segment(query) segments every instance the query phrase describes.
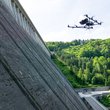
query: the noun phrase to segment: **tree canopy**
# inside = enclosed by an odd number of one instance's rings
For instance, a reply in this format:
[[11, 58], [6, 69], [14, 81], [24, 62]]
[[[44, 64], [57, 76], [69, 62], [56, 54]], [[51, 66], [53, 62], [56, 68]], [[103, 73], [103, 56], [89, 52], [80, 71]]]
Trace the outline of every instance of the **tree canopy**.
[[67, 66], [71, 71], [71, 77], [76, 77], [72, 79], [79, 83], [79, 84], [86, 85], [90, 84], [95, 85], [109, 85], [110, 83], [110, 39], [100, 40], [102, 39], [92, 39], [90, 40], [75, 40], [71, 42], [46, 42], [47, 47], [49, 48], [51, 52], [54, 52], [56, 57], [55, 58]]

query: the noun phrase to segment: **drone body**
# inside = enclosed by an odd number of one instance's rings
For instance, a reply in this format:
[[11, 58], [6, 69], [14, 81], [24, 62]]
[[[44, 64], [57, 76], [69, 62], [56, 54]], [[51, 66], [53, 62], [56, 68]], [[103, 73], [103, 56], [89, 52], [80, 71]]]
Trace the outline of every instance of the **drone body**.
[[93, 29], [93, 26], [97, 25], [101, 25], [102, 23], [103, 22], [98, 22], [98, 21], [93, 19], [93, 17], [89, 17], [87, 14], [83, 16], [87, 17], [79, 22], [80, 24], [80, 26], [74, 25], [76, 26], [70, 26], [68, 25], [69, 28], [80, 28]]

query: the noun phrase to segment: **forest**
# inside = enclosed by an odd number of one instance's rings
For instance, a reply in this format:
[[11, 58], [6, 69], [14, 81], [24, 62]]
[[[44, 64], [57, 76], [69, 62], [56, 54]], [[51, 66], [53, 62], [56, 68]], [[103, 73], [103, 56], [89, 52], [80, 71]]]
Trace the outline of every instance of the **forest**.
[[110, 39], [104, 39], [106, 40], [98, 39], [93, 39], [89, 40], [76, 40], [69, 42], [46, 42], [46, 44], [49, 49], [51, 53], [51, 56], [53, 60], [70, 82], [74, 88], [85, 87], [93, 87], [102, 86], [106, 86], [110, 85]]

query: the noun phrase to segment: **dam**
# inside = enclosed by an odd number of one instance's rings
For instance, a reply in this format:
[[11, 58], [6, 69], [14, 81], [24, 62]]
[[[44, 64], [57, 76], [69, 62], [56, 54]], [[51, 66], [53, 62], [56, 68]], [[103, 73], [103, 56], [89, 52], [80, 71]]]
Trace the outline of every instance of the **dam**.
[[72, 87], [65, 77], [51, 59], [51, 55], [49, 51], [37, 30], [30, 19], [21, 5], [18, 0], [0, 0], [0, 110], [88, 110], [86, 106]]

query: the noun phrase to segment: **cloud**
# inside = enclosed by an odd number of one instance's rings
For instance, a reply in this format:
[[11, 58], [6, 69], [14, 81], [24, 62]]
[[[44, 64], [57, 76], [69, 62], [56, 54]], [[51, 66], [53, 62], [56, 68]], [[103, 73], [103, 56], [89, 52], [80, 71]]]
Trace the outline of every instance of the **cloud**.
[[[30, 12], [30, 11], [33, 13], [34, 12], [35, 13], [35, 12], [45, 12], [48, 11], [48, 12], [54, 10], [54, 7], [55, 9], [61, 4], [62, 0], [29, 0], [28, 2], [27, 0], [19, 0], [23, 7], [28, 11]], [[56, 8], [55, 7], [56, 7]]]
[[[66, 0], [19, 0], [24, 8], [28, 14], [30, 18], [36, 27], [42, 38], [46, 41], [71, 41], [75, 39], [81, 39], [100, 38], [105, 38], [109, 36], [110, 36], [110, 30], [109, 32], [110, 27], [109, 25], [110, 15], [108, 12], [109, 9], [110, 11], [110, 5], [109, 7], [110, 1], [108, 0], [106, 2], [103, 0]], [[104, 22], [102, 25], [103, 26], [95, 26], [93, 30], [77, 29], [68, 29], [67, 27], [68, 23], [70, 25], [75, 25], [75, 24], [79, 25], [79, 21], [84, 18], [81, 17], [85, 14], [89, 14], [91, 16], [95, 16], [94, 18], [100, 21], [100, 20]]]
[[46, 35], [45, 34], [44, 41], [64, 41], [64, 42], [68, 41], [72, 41], [74, 39], [70, 39], [69, 36], [70, 36], [68, 32], [67, 34], [67, 31], [63, 31], [59, 32], [51, 32]]

